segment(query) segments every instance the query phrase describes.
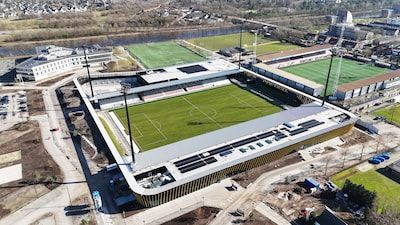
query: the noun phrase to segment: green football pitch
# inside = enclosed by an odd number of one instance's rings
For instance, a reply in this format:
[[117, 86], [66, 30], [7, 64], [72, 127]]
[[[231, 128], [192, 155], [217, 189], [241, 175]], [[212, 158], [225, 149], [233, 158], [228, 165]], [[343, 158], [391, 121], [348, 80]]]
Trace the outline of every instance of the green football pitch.
[[[239, 46], [240, 33], [235, 33], [237, 34], [222, 35], [191, 39], [187, 40], [191, 43], [196, 45], [213, 51], [217, 51], [223, 48], [234, 47]], [[298, 46], [288, 43], [282, 43], [278, 41], [273, 41], [269, 39], [258, 36], [257, 43], [257, 56], [274, 53], [282, 51], [297, 49], [302, 48]], [[248, 50], [254, 51], [253, 43], [255, 42], [255, 38], [254, 34], [248, 33], [242, 33], [242, 46]]]
[[[389, 69], [382, 68], [348, 59], [343, 58], [342, 63], [340, 74], [339, 85], [371, 77], [390, 71]], [[302, 64], [295, 65], [281, 69], [283, 70], [315, 82], [321, 84], [325, 84], [328, 72], [329, 67], [330, 59], [325, 59], [316, 61]], [[339, 58], [335, 57], [332, 65], [331, 76], [329, 82], [328, 90], [327, 94], [332, 94], [333, 90], [332, 89], [335, 81], [338, 68], [339, 64]]]
[[201, 56], [184, 47], [181, 46], [174, 42], [162, 42], [160, 43], [155, 43], [132, 45], [126, 46], [131, 55], [136, 58], [147, 68], [151, 69], [158, 68], [180, 64], [190, 63], [204, 60], [205, 59]]
[[361, 172], [354, 168], [350, 168], [339, 173], [330, 178], [332, 181], [341, 188], [342, 188], [344, 184], [346, 179], [347, 179], [356, 184], [362, 185], [368, 190], [377, 193], [377, 202], [378, 210], [382, 211], [386, 209], [393, 210], [396, 212], [400, 212], [400, 194], [400, 184], [392, 180], [375, 170], [370, 170], [365, 172]]
[[[235, 85], [226, 86], [176, 97], [129, 107], [132, 132], [135, 142], [143, 152], [144, 151], [179, 141], [185, 139], [253, 119], [278, 112], [283, 109], [270, 103], [266, 100], [245, 90]], [[127, 128], [127, 122], [124, 109], [118, 109], [114, 111], [124, 126]]]
[[382, 116], [386, 118], [386, 120], [391, 122], [395, 123], [400, 126], [400, 104], [396, 104], [394, 105], [379, 109], [375, 111], [374, 110], [374, 114], [378, 116]]

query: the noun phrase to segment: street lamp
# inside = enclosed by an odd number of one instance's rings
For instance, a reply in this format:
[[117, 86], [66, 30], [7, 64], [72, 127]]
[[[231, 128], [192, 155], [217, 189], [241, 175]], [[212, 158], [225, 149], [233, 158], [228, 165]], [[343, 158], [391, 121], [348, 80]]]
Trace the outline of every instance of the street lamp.
[[243, 27], [244, 21], [242, 21], [240, 29], [240, 33], [239, 46], [239, 59], [238, 66], [240, 70], [241, 67], [241, 63], [242, 47], [242, 37]]
[[333, 51], [331, 57], [330, 61], [328, 73], [325, 85], [323, 98], [322, 105], [323, 106], [324, 106], [326, 99], [326, 97], [328, 86], [329, 81], [331, 72], [332, 65], [334, 56]]
[[91, 92], [92, 99], [94, 97], [93, 86], [92, 87], [92, 82], [89, 69], [90, 65], [88, 63], [86, 51], [86, 46], [82, 46], [84, 54], [85, 60], [85, 65], [82, 66], [85, 67], [86, 67], [89, 80], [89, 81]]
[[121, 88], [122, 86], [121, 92], [123, 93], [125, 106], [126, 116], [127, 118], [128, 128], [130, 143], [130, 147], [132, 158], [132, 164], [136, 163], [135, 162], [135, 157], [133, 147], [133, 140], [132, 136], [131, 131], [130, 119], [128, 110], [127, 97], [126, 98], [127, 93], [131, 87], [132, 86], [128, 83], [121, 83]]

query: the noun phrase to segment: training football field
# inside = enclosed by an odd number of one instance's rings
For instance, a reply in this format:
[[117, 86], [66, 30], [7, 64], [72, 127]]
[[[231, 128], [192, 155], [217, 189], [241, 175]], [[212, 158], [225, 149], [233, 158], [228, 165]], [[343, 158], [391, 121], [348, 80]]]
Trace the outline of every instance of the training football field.
[[400, 104], [398, 103], [393, 105], [378, 109], [379, 110], [374, 111], [374, 114], [378, 116], [383, 116], [388, 121], [395, 123], [399, 126], [400, 126]]
[[[235, 85], [226, 86], [204, 91], [139, 105], [129, 107], [132, 133], [136, 144], [144, 151], [172, 143], [195, 136], [253, 119], [281, 111], [281, 108], [270, 103], [266, 100]], [[124, 109], [119, 109], [114, 111], [124, 126], [127, 128], [127, 122]]]
[[[341, 71], [340, 72], [340, 78], [338, 83], [339, 85], [352, 82], [358, 80], [364, 79], [391, 71], [389, 69], [377, 67], [375, 66], [363, 63], [348, 59], [343, 58]], [[281, 69], [283, 70], [315, 82], [321, 84], [325, 84], [329, 68], [330, 58], [302, 64], [295, 65]], [[335, 78], [338, 70], [339, 62], [340, 61], [338, 57], [335, 57], [332, 66], [331, 75], [328, 88], [328, 94], [332, 94], [333, 91], [332, 88], [336, 79]]]
[[[238, 47], [240, 39], [240, 33], [234, 33], [236, 34], [221, 35], [190, 39], [188, 41], [193, 44], [213, 51], [217, 51], [224, 48], [233, 47]], [[302, 48], [298, 46], [288, 43], [283, 43], [266, 38], [259, 35], [257, 39], [257, 56], [274, 53], [282, 51], [297, 49]], [[250, 51], [254, 51], [253, 43], [255, 42], [255, 35], [247, 32], [243, 32], [242, 35], [242, 46], [246, 49]]]
[[155, 43], [132, 45], [126, 46], [126, 47], [132, 56], [140, 61], [146, 68], [151, 69], [158, 68], [180, 64], [190, 63], [205, 60], [203, 57], [197, 54], [186, 48], [181, 46], [174, 42], [163, 42], [159, 43]]

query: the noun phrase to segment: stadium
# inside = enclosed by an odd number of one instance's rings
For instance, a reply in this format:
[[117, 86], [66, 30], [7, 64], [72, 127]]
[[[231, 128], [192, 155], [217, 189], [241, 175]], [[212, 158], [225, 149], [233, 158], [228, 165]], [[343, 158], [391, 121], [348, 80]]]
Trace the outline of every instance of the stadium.
[[[318, 45], [313, 47], [262, 56], [257, 59], [263, 62], [253, 65], [252, 70], [263, 75], [314, 96], [322, 96], [328, 73], [331, 53], [331, 45]], [[327, 92], [327, 95], [332, 96], [336, 99], [341, 101], [362, 96], [371, 93], [392, 88], [400, 84], [400, 74], [399, 70], [392, 70], [370, 59], [353, 57], [346, 54], [341, 61], [338, 56], [333, 58], [332, 69]], [[338, 80], [336, 75], [339, 73], [340, 75]], [[342, 65], [339, 71], [339, 65]]]
[[[86, 78], [74, 79], [77, 89], [91, 116], [134, 195], [138, 203], [146, 207], [151, 207], [159, 205], [208, 186], [224, 178], [274, 161], [290, 153], [303, 146], [318, 143], [346, 133], [352, 128], [357, 119], [353, 114], [328, 103], [322, 105], [319, 99], [271, 79], [223, 60], [218, 59], [137, 72], [116, 77], [105, 74], [93, 75], [92, 86], [95, 94], [91, 97], [90, 84]], [[124, 97], [120, 90], [122, 83], [129, 83], [131, 87], [126, 93], [132, 134], [134, 143], [135, 159], [134, 164], [130, 155], [128, 129], [124, 108]]]

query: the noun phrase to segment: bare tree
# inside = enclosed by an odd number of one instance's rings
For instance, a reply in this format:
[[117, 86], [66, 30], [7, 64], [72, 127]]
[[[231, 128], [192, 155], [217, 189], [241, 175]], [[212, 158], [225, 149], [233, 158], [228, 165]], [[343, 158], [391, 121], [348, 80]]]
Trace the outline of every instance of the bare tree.
[[379, 148], [383, 140], [383, 137], [380, 135], [379, 134], [376, 138], [376, 144], [377, 142], [376, 151], [374, 152], [378, 153], [379, 152]]
[[330, 157], [326, 157], [325, 160], [325, 167], [324, 176], [328, 175], [327, 174], [328, 168], [328, 166], [332, 159]]
[[342, 168], [344, 168], [345, 164], [346, 157], [349, 149], [348, 148], [344, 148], [342, 152], [341, 151], [342, 159]]
[[362, 161], [363, 156], [364, 152], [364, 150], [366, 146], [367, 143], [363, 142], [362, 144], [361, 142], [362, 147], [361, 150], [360, 159], [358, 160]]

